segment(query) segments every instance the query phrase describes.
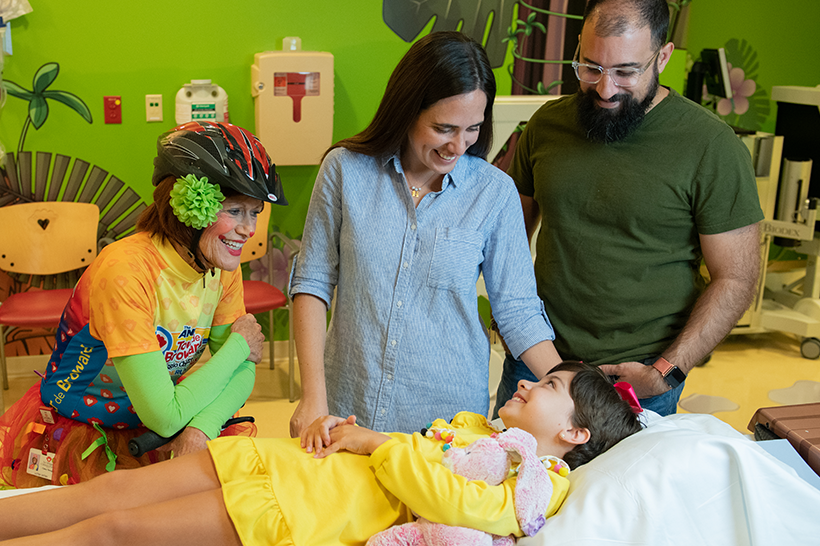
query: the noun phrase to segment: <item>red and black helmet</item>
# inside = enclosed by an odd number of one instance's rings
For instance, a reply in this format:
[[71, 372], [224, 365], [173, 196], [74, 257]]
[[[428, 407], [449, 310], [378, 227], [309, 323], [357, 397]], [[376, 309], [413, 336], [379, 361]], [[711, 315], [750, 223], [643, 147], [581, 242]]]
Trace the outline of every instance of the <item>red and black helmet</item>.
[[160, 136], [157, 142], [157, 156], [154, 160], [154, 170], [152, 181], [155, 186], [169, 175], [180, 177], [192, 174], [200, 178], [207, 177], [208, 181], [223, 188], [230, 188], [240, 193], [260, 200], [287, 206], [280, 179], [267, 153], [258, 138], [248, 131], [233, 124], [205, 121], [185, 123]]

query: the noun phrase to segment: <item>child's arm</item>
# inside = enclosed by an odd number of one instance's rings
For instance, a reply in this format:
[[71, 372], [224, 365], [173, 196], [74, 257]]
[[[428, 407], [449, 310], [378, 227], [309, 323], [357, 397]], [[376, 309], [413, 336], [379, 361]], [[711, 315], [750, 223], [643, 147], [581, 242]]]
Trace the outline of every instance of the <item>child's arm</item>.
[[330, 415], [324, 415], [316, 419], [308, 426], [302, 430], [300, 440], [300, 445], [307, 453], [320, 452], [323, 446], [329, 446], [331, 443], [330, 431], [336, 427], [343, 424], [355, 424], [356, 419], [355, 416], [350, 416], [346, 419]]
[[[401, 442], [390, 442], [375, 451], [371, 457], [371, 465], [379, 482], [412, 510], [424, 518], [434, 522], [471, 528], [503, 536], [512, 534], [520, 538], [523, 534], [516, 517], [514, 502], [516, 480], [512, 477], [496, 487], [479, 480], [470, 481], [453, 473], [439, 463], [428, 461], [422, 453]], [[552, 515], [564, 500], [568, 487], [568, 480], [550, 472], [553, 483], [553, 493], [546, 516]]]
[[[330, 445], [317, 451], [315, 458], [323, 458], [333, 453], [343, 450], [362, 455], [370, 455], [380, 446], [391, 439], [391, 437], [371, 430], [363, 427], [353, 426], [356, 420], [356, 416], [350, 416], [348, 419], [336, 424], [330, 431]], [[328, 417], [319, 419], [328, 419]]]

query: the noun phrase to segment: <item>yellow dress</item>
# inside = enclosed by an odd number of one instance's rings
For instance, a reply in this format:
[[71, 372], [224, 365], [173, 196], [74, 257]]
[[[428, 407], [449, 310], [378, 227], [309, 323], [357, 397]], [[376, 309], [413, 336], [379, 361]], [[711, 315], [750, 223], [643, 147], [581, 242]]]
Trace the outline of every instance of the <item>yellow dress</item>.
[[[218, 438], [208, 444], [222, 487], [227, 510], [244, 546], [275, 544], [313, 546], [336, 545], [363, 545], [370, 536], [391, 526], [412, 521], [411, 510], [429, 519], [478, 529], [500, 535], [523, 536], [515, 516], [513, 500], [516, 477], [512, 476], [498, 487], [457, 476], [441, 465], [442, 442], [416, 434], [392, 433], [390, 441], [384, 443], [370, 457], [343, 452], [319, 460], [302, 450], [297, 439]], [[432, 426], [457, 431], [452, 445], [461, 447], [497, 431], [480, 415], [462, 412], [449, 423], [439, 419]], [[568, 480], [550, 471], [553, 482], [553, 494], [547, 514], [552, 516], [566, 496]]]

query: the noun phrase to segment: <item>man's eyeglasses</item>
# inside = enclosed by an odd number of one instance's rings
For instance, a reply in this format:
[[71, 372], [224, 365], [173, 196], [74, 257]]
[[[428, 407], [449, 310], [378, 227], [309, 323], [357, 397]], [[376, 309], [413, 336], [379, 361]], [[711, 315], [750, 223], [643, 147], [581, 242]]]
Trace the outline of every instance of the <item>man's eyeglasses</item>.
[[577, 78], [584, 83], [595, 84], [599, 83], [605, 74], [609, 76], [617, 87], [630, 87], [636, 85], [639, 81], [642, 74], [646, 71], [659, 55], [661, 49], [658, 49], [651, 59], [642, 68], [632, 67], [618, 67], [606, 69], [600, 66], [577, 62], [580, 47], [580, 43], [575, 52], [572, 64]]

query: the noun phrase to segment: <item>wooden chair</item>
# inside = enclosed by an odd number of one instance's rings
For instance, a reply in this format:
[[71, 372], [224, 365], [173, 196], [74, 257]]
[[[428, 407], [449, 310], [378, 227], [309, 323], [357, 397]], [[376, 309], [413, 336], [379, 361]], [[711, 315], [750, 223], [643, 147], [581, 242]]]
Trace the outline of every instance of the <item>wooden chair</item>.
[[[287, 305], [290, 319], [290, 304], [288, 298], [284, 293], [269, 282], [254, 280], [243, 280], [245, 308], [248, 313], [257, 314], [265, 312], [269, 312], [269, 330], [268, 334], [270, 369], [274, 369], [274, 310]], [[266, 202], [264, 208], [257, 220], [257, 230], [244, 246], [241, 257], [242, 263], [266, 257], [269, 243], [268, 227], [272, 206]], [[290, 400], [294, 400], [293, 351], [289, 343], [289, 366]], [[272, 280], [270, 263], [268, 263], [269, 280]]]
[[[78, 158], [44, 152], [21, 152], [17, 158], [14, 154], [6, 154], [5, 166], [0, 168], [0, 207], [22, 203], [52, 201], [94, 203], [98, 206], [98, 230], [96, 236], [98, 250], [107, 244], [130, 234], [134, 231], [137, 219], [147, 205], [142, 198], [121, 180], [104, 169]], [[72, 288], [79, 278], [80, 271], [71, 271], [63, 274], [37, 276], [33, 280], [44, 289], [59, 288]], [[25, 283], [31, 280], [27, 276], [9, 273], [14, 280]]]
[[[32, 202], [0, 207], [0, 225], [6, 226], [6, 236], [0, 238], [0, 269], [23, 275], [48, 276], [85, 268], [93, 261], [97, 253], [97, 237], [99, 210], [96, 204], [65, 202]], [[36, 328], [56, 328], [72, 291], [69, 287], [43, 291], [33, 284], [28, 290], [12, 294], [0, 305], [0, 365], [2, 369], [3, 389], [8, 389], [4, 326]]]

